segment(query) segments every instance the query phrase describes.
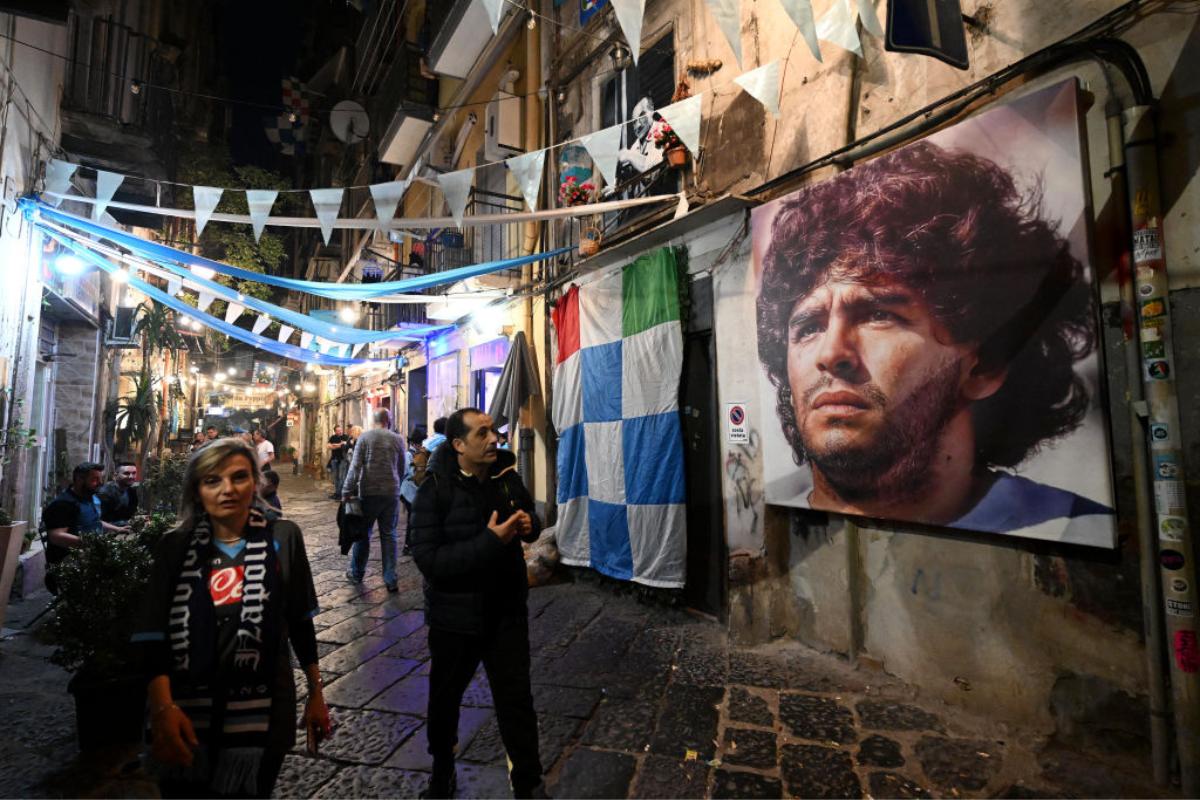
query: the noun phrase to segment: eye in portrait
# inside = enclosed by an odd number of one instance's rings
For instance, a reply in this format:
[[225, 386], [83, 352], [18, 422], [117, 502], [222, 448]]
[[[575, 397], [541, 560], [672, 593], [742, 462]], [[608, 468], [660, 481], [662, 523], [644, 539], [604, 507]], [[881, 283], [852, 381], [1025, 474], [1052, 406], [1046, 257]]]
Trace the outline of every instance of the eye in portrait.
[[758, 288], [756, 311], [764, 406], [776, 413], [764, 423], [766, 498], [769, 503], [978, 531], [1113, 547], [1114, 540], [1111, 475], [1100, 388], [1096, 294], [1087, 245], [1087, 213], [1076, 85], [1068, 82], [1024, 98], [756, 209], [753, 221]]

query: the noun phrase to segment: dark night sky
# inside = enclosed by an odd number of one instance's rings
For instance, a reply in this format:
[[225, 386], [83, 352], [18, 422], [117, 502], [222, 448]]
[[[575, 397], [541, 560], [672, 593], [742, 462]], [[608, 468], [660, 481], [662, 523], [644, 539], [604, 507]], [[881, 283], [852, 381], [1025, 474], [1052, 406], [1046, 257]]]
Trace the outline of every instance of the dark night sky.
[[[217, 53], [226, 91], [232, 98], [266, 104], [280, 104], [282, 100], [281, 80], [293, 75], [305, 82], [343, 44], [352, 44], [362, 17], [342, 0], [216, 0]], [[275, 116], [270, 110], [237, 105], [232, 107], [232, 126], [228, 133], [230, 150], [235, 163], [258, 165], [291, 174], [291, 164], [264, 135], [264, 117]], [[311, 124], [322, 124], [319, 114]], [[320, 98], [310, 98], [310, 103], [318, 103]]]

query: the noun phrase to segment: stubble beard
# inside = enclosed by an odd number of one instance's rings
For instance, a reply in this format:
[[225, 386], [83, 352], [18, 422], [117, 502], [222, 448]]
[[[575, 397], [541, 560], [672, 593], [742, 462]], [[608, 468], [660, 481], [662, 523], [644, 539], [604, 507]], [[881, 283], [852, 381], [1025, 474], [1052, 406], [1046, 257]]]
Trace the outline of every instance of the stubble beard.
[[[856, 385], [855, 390], [882, 412], [883, 422], [878, 436], [868, 441], [856, 443], [833, 441], [823, 446], [815, 446], [805, 440], [803, 417], [797, 412], [799, 437], [797, 454], [806, 459], [841, 500], [851, 503], [871, 502], [886, 503], [916, 499], [929, 489], [933, 476], [931, 467], [941, 445], [941, 435], [957, 410], [959, 362], [955, 360], [936, 372], [917, 388], [901, 406], [891, 407], [887, 396], [874, 384]], [[803, 402], [807, 410], [814, 395], [829, 387], [826, 381], [805, 391]]]

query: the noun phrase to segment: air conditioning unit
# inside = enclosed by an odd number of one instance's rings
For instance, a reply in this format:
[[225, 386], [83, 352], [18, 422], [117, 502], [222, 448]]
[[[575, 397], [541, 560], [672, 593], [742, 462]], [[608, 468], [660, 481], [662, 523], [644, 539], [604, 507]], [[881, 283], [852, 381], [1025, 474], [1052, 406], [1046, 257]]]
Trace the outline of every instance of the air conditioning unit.
[[115, 309], [114, 315], [106, 321], [105, 346], [111, 348], [135, 348], [140, 346], [134, 331], [136, 308], [120, 306]]
[[484, 146], [484, 156], [490, 161], [497, 161], [506, 159], [523, 152], [521, 145], [521, 124], [524, 99], [505, 91], [499, 91], [487, 105]]

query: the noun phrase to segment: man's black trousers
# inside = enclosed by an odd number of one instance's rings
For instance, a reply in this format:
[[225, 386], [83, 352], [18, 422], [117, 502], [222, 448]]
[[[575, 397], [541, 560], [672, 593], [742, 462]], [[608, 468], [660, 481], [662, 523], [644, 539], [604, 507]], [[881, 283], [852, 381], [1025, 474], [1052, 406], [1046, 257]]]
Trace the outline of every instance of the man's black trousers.
[[475, 636], [435, 629], [429, 631], [431, 664], [428, 724], [429, 751], [434, 757], [436, 766], [452, 764], [462, 697], [481, 661], [486, 671], [502, 741], [512, 764], [511, 781], [516, 796], [525, 796], [541, 782], [542, 766], [540, 762], [537, 722], [530, 686], [530, 657], [527, 616], [504, 616], [489, 625], [485, 635]]

